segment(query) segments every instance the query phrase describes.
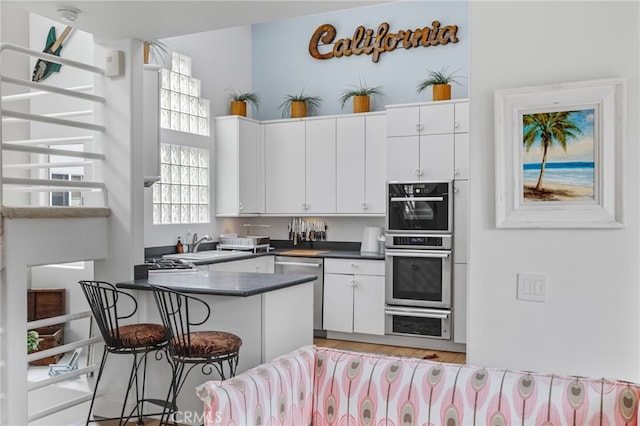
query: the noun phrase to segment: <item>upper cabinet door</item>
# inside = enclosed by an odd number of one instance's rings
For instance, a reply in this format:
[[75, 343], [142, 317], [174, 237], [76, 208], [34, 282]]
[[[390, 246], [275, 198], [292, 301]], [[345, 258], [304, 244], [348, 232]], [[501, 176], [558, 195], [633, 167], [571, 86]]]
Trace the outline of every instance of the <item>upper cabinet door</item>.
[[420, 109], [417, 105], [413, 107], [400, 107], [387, 109], [387, 136], [391, 137], [398, 136], [405, 136], [418, 135], [420, 131]]
[[239, 210], [240, 214], [261, 213], [262, 211], [261, 206], [263, 182], [260, 178], [261, 167], [260, 160], [260, 124], [256, 122], [244, 120], [240, 120], [239, 123], [239, 177]]
[[365, 200], [365, 116], [349, 116], [337, 118], [336, 192], [337, 196], [337, 213], [353, 214], [362, 213]]
[[316, 119], [306, 121], [306, 181], [304, 213], [336, 213], [336, 118]]
[[265, 138], [265, 163], [266, 171], [265, 175], [266, 193], [266, 213], [279, 214], [303, 213], [305, 201], [305, 121], [289, 121], [264, 124]]
[[366, 213], [375, 214], [384, 214], [386, 209], [386, 133], [386, 115], [372, 115], [366, 117], [366, 138], [365, 171], [365, 193]]
[[469, 133], [469, 102], [461, 102], [455, 104], [455, 122], [454, 126], [455, 130], [455, 133]]
[[450, 103], [441, 104], [435, 103], [434, 104], [424, 105], [420, 107], [420, 134], [423, 135], [441, 134], [454, 133], [454, 104]]
[[239, 116], [227, 116], [215, 118], [215, 207], [217, 216], [227, 216], [254, 215], [264, 213], [264, 203], [263, 154], [261, 148], [261, 126], [259, 122]]

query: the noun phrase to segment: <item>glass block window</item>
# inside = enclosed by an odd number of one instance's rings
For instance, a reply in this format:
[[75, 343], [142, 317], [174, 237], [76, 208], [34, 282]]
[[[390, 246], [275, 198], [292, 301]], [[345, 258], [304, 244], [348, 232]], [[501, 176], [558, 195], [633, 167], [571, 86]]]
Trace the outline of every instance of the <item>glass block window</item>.
[[200, 97], [201, 84], [199, 80], [191, 76], [191, 58], [175, 52], [172, 55], [172, 70], [164, 69], [160, 70], [162, 80], [160, 102], [160, 123], [163, 128], [206, 136], [209, 136], [209, 101]]
[[153, 224], [198, 223], [209, 223], [209, 150], [162, 143], [161, 148], [161, 180], [153, 186]]

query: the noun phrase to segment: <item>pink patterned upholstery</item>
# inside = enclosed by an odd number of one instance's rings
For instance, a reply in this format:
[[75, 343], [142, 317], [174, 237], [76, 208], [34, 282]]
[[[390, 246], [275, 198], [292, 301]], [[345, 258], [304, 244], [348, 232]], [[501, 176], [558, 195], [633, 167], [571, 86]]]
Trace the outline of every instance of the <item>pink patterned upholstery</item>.
[[[207, 425], [229, 424], [274, 425], [348, 425], [503, 425], [638, 425], [639, 385], [625, 382], [553, 375], [441, 363], [419, 359], [343, 351], [325, 348], [306, 347], [224, 382], [208, 382], [197, 390], [205, 403]], [[315, 358], [315, 367], [310, 364]]]
[[309, 425], [311, 420], [313, 376], [315, 357], [315, 347], [307, 346], [225, 381], [209, 381], [197, 388], [197, 393], [204, 402], [205, 425]]

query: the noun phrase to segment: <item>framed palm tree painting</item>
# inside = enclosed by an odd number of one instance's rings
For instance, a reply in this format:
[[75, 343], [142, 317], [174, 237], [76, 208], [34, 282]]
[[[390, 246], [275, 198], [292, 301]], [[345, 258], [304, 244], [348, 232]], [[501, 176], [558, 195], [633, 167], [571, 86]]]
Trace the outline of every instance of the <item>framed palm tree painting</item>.
[[625, 81], [620, 78], [499, 90], [494, 93], [496, 169], [496, 226], [500, 228], [603, 228], [624, 226], [624, 189], [626, 113]]

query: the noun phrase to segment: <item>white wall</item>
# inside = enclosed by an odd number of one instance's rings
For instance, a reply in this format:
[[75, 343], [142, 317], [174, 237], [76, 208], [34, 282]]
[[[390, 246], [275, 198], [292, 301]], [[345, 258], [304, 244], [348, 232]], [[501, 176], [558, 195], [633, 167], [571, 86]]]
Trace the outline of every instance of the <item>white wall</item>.
[[[471, 40], [471, 178], [468, 361], [473, 364], [548, 371], [640, 381], [639, 261], [638, 150], [639, 3], [635, 2], [478, 2], [470, 2]], [[496, 230], [494, 218], [494, 136], [493, 91], [497, 89], [604, 78], [625, 76], [628, 80], [627, 167], [627, 228], [620, 230]], [[519, 272], [542, 273], [548, 276], [547, 298], [544, 303], [516, 301], [516, 277]]]
[[[262, 120], [281, 118], [282, 110], [278, 108], [285, 96], [299, 93], [304, 89], [305, 94], [323, 97], [317, 115], [330, 115], [353, 111], [350, 101], [342, 111], [339, 100], [342, 92], [353, 88], [362, 78], [370, 86], [382, 86], [383, 95], [374, 99], [372, 110], [377, 111], [384, 110], [384, 105], [432, 100], [432, 91], [430, 87], [421, 94], [416, 94], [416, 84], [427, 77], [427, 70], [440, 70], [444, 67], [461, 77], [458, 85], [452, 85], [452, 95], [453, 99], [468, 97], [468, 51], [470, 39], [467, 1], [441, 1], [431, 0], [395, 2], [253, 25], [253, 90], [261, 94], [263, 102], [255, 118]], [[405, 49], [400, 46], [390, 52], [382, 52], [377, 63], [373, 63], [371, 55], [363, 54], [325, 60], [314, 59], [309, 53], [309, 43], [314, 31], [322, 24], [332, 24], [337, 32], [334, 42], [342, 38], [353, 38], [354, 31], [359, 26], [376, 31], [381, 23], [388, 23], [390, 33], [427, 27], [431, 28], [434, 20], [440, 21], [442, 27], [449, 25], [458, 25], [458, 42], [444, 45]], [[320, 53], [326, 53], [333, 46], [320, 46]]]

